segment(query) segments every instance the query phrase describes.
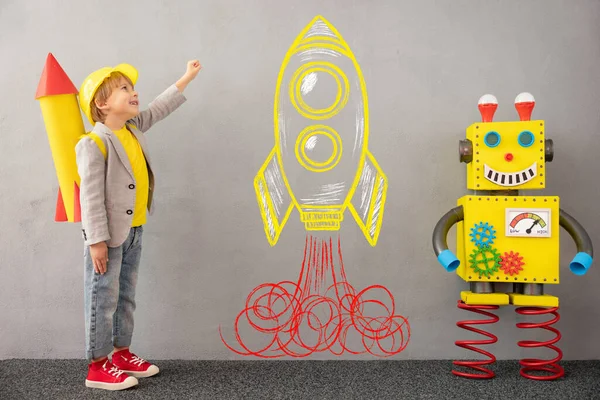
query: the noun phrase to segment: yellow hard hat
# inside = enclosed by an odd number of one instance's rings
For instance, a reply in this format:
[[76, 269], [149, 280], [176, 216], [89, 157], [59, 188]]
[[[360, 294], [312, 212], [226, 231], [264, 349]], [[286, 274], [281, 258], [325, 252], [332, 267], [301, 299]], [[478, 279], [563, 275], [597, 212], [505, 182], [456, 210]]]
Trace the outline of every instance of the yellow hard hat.
[[135, 86], [138, 76], [138, 71], [132, 66], [128, 64], [120, 64], [114, 67], [105, 67], [91, 73], [82, 83], [79, 93], [79, 102], [82, 110], [92, 125], [96, 124], [95, 123], [92, 118], [91, 113], [91, 102], [97, 90], [104, 81], [107, 78], [114, 72], [120, 72], [129, 78]]

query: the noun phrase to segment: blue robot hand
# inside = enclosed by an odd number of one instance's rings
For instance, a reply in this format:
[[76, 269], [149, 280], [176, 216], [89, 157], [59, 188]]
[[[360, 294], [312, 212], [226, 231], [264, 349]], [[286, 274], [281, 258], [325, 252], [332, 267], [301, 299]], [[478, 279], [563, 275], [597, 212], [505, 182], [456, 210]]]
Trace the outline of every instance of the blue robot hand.
[[579, 252], [573, 259], [570, 264], [570, 270], [576, 275], [584, 275], [587, 271], [591, 265], [593, 260], [591, 256], [587, 253], [583, 252]]
[[438, 256], [438, 260], [440, 263], [448, 272], [452, 272], [456, 270], [460, 264], [460, 262], [453, 253], [449, 250], [443, 250]]

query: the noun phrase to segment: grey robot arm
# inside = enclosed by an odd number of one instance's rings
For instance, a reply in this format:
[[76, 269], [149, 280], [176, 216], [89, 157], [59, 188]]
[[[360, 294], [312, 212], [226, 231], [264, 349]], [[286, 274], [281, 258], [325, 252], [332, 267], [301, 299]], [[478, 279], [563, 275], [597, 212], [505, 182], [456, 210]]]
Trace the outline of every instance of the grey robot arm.
[[440, 264], [449, 272], [455, 271], [461, 263], [452, 252], [448, 249], [447, 238], [448, 233], [453, 226], [457, 223], [464, 220], [463, 206], [458, 206], [448, 212], [439, 220], [434, 229], [433, 236], [433, 248]]
[[592, 264], [593, 258], [593, 247], [591, 239], [584, 228], [577, 220], [562, 209], [560, 209], [559, 223], [570, 235], [573, 239], [577, 247], [578, 252], [570, 263], [570, 270], [576, 275], [584, 275]]

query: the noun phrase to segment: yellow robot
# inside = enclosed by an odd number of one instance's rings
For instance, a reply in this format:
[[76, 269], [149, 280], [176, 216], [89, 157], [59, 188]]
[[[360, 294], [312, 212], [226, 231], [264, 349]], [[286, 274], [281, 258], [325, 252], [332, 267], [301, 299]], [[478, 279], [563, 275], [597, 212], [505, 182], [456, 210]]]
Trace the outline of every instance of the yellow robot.
[[[495, 343], [497, 339], [494, 335], [467, 325], [495, 323], [499, 319], [488, 311], [507, 305], [518, 306], [517, 312], [524, 315], [553, 314], [556, 318], [545, 323], [521, 323], [516, 325], [521, 328], [540, 328], [555, 332], [556, 338], [546, 342], [521, 341], [517, 344], [522, 347], [547, 347], [557, 352], [557, 358], [548, 361], [529, 359], [521, 360], [521, 375], [529, 379], [548, 380], [562, 377], [565, 371], [557, 364], [563, 353], [554, 345], [560, 338], [560, 333], [550, 325], [558, 321], [558, 297], [545, 293], [544, 286], [559, 284], [559, 239], [560, 227], [564, 228], [574, 240], [578, 251], [570, 264], [570, 270], [577, 275], [584, 275], [592, 263], [593, 253], [592, 243], [587, 233], [578, 221], [562, 209], [558, 196], [538, 196], [520, 195], [519, 190], [545, 189], [546, 165], [553, 160], [553, 141], [546, 138], [544, 120], [529, 120], [536, 101], [530, 93], [521, 93], [514, 100], [521, 121], [493, 122], [493, 117], [498, 105], [497, 99], [489, 93], [481, 97], [478, 106], [482, 116], [482, 122], [473, 124], [466, 129], [466, 139], [459, 142], [460, 161], [467, 164], [467, 188], [473, 192], [458, 199], [457, 206], [444, 215], [435, 226], [433, 237], [433, 248], [440, 264], [449, 272], [454, 272], [469, 284], [469, 290], [461, 292], [458, 307], [491, 317], [487, 320], [461, 321], [457, 326], [488, 336], [489, 340], [456, 342], [458, 346], [486, 355], [491, 359], [480, 361], [455, 361], [454, 365], [473, 368], [480, 373], [474, 374], [452, 370], [455, 375], [472, 378], [490, 378], [496, 375], [483, 366], [495, 362], [494, 355], [472, 346]], [[449, 231], [456, 224], [456, 256], [448, 247], [446, 239]], [[512, 291], [503, 292], [500, 283], [512, 283]], [[532, 375], [532, 371], [545, 371], [552, 375]]]

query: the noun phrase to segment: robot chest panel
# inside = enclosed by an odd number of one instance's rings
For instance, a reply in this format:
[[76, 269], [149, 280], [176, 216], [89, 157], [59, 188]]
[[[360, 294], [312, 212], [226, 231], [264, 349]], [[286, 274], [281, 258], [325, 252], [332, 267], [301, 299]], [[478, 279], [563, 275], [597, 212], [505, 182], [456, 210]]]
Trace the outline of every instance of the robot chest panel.
[[464, 220], [460, 229], [459, 240], [465, 268], [465, 279], [470, 277], [475, 280], [488, 279], [498, 281], [547, 281], [558, 276], [559, 248], [559, 202], [557, 197], [508, 196], [466, 196], [459, 200], [459, 204], [463, 206]]

